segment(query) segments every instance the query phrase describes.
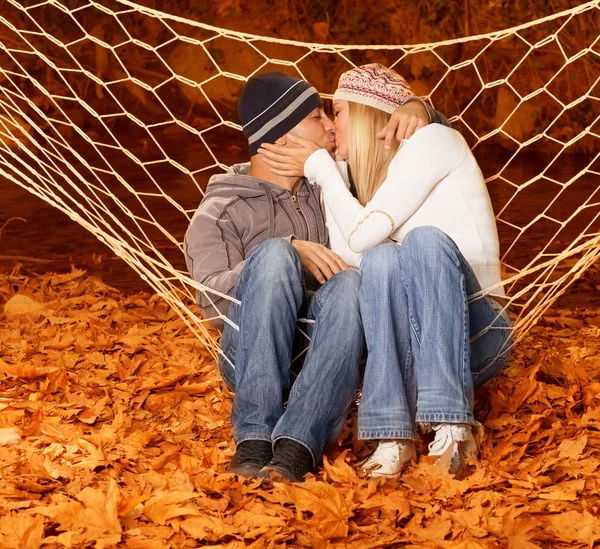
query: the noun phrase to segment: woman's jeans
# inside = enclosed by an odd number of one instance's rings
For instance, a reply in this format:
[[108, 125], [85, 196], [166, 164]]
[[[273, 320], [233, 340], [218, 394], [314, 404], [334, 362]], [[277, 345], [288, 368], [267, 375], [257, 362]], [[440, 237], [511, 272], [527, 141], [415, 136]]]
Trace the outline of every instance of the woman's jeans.
[[[222, 376], [234, 394], [232, 420], [236, 444], [253, 439], [276, 442], [282, 436], [304, 444], [311, 452], [316, 465], [324, 448], [335, 440], [341, 431], [350, 405], [356, 394], [359, 378], [359, 366], [364, 344], [364, 339], [359, 309], [360, 274], [356, 271], [346, 270], [335, 275], [310, 296], [304, 287], [300, 258], [295, 248], [282, 239], [274, 238], [265, 241], [254, 249], [240, 275], [234, 295], [242, 304], [231, 303], [227, 317], [239, 326], [239, 331], [226, 324], [222, 334], [221, 347], [227, 358], [222, 357], [219, 364]], [[295, 331], [299, 313], [314, 322], [305, 326], [311, 339], [302, 369], [291, 387], [290, 368]], [[283, 399], [289, 394], [286, 408]]]
[[418, 227], [409, 232], [401, 244], [383, 244], [366, 252], [361, 263], [360, 303], [368, 354], [358, 418], [360, 439], [416, 439], [415, 423], [475, 423], [473, 415], [473, 390], [496, 374], [504, 366], [511, 340], [508, 317], [494, 300], [483, 296], [469, 301], [469, 297], [482, 290], [473, 272], [451, 238], [435, 227]]

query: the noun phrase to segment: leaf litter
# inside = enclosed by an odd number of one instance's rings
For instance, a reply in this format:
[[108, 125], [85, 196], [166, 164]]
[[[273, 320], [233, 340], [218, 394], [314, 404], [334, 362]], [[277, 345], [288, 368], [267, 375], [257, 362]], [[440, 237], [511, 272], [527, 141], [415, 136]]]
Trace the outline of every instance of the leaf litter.
[[[230, 424], [231, 398], [208, 351], [163, 300], [147, 293], [124, 295], [74, 267], [70, 273], [31, 275], [15, 270], [0, 275], [0, 547], [8, 549], [96, 548], [157, 549], [197, 547], [321, 547], [502, 548], [515, 549], [593, 547], [600, 539], [600, 352], [600, 315], [597, 307], [561, 308], [555, 305], [518, 345], [504, 373], [476, 394], [477, 419], [486, 427], [478, 462], [455, 477], [422, 458], [398, 480], [364, 480], [357, 467], [370, 450], [355, 437], [356, 409], [352, 411], [337, 444], [326, 452], [321, 468], [302, 485], [277, 482], [267, 486], [226, 473], [234, 449]], [[600, 270], [594, 267], [577, 284], [592, 296], [600, 283]]]

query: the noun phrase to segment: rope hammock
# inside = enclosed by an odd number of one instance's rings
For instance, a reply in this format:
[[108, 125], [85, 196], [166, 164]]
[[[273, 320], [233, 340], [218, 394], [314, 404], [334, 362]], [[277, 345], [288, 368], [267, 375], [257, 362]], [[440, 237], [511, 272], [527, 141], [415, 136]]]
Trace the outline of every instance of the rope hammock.
[[248, 77], [275, 69], [310, 81], [329, 99], [341, 73], [359, 64], [378, 61], [406, 76], [415, 91], [444, 113], [469, 142], [484, 172], [495, 209], [501, 245], [504, 282], [515, 321], [515, 343], [600, 255], [600, 160], [600, 0], [510, 29], [477, 36], [429, 44], [368, 46], [304, 43], [231, 31], [144, 7], [129, 0], [65, 2], [50, 0], [27, 7], [15, 0], [6, 0], [0, 16], [0, 175], [61, 210], [92, 233], [132, 267], [175, 310], [215, 357], [219, 350], [206, 320], [198, 317], [193, 295], [198, 290], [215, 300], [216, 293], [190, 279], [183, 260], [183, 236], [209, 178], [245, 156], [246, 146], [234, 113], [235, 100]]

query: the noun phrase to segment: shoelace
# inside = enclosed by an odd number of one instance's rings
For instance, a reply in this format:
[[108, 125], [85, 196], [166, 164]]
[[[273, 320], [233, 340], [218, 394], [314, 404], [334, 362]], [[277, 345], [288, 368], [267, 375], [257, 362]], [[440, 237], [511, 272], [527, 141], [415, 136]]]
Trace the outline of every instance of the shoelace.
[[300, 464], [300, 460], [306, 461], [310, 458], [308, 451], [304, 451], [304, 448], [299, 444], [289, 444], [286, 440], [282, 440], [276, 448], [276, 457], [274, 461], [275, 463], [293, 464], [298, 467]]
[[249, 461], [261, 461], [265, 458], [270, 456], [271, 448], [270, 443], [266, 442], [262, 445], [260, 441], [256, 441], [249, 444], [243, 444], [240, 449], [239, 460], [240, 462]]
[[[386, 460], [397, 461], [400, 454], [402, 450], [402, 444], [395, 442], [388, 442], [384, 443], [380, 443], [371, 457], [368, 461], [370, 462], [373, 461], [378, 462], [382, 461], [382, 458], [385, 458]], [[389, 450], [393, 449], [398, 446], [398, 451], [390, 455]]]
[[451, 424], [440, 424], [433, 427], [436, 432], [435, 440], [428, 445], [429, 452], [436, 455], [444, 452], [453, 441], [461, 441], [465, 439], [464, 427]]

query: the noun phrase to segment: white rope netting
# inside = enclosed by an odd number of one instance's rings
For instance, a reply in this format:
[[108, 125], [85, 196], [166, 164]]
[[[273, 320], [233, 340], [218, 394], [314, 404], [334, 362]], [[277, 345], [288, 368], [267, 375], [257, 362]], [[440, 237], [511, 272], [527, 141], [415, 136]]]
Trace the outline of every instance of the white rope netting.
[[139, 273], [180, 315], [213, 354], [218, 351], [205, 319], [199, 318], [193, 297], [197, 289], [215, 295], [189, 278], [183, 259], [183, 236], [210, 176], [246, 157], [246, 146], [233, 110], [244, 81], [256, 73], [277, 70], [307, 79], [329, 99], [341, 73], [355, 65], [377, 61], [396, 69], [408, 79], [414, 91], [447, 115], [469, 142], [484, 171], [497, 216], [505, 281], [517, 340], [600, 254], [600, 145], [600, 0], [508, 30], [444, 42], [403, 46], [363, 46], [302, 43], [229, 31], [150, 9], [127, 0], [50, 0], [42, 2], [4, 0], [0, 16], [0, 175], [53, 205], [89, 230]]

